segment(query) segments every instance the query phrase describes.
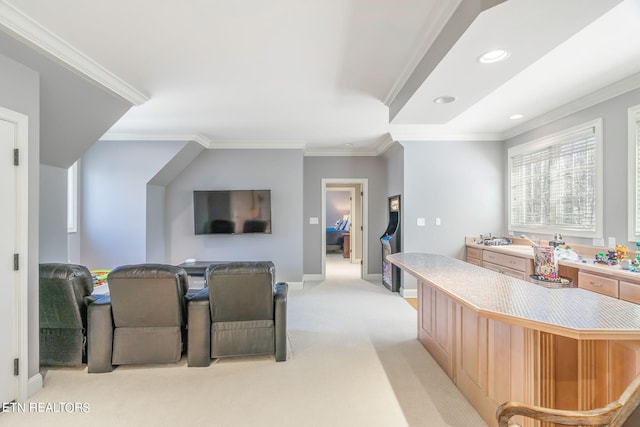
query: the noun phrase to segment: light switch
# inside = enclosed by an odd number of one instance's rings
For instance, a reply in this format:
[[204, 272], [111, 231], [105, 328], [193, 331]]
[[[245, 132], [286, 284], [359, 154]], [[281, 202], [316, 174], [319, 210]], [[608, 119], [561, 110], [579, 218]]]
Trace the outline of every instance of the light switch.
[[424, 226], [426, 225], [426, 221], [425, 218], [417, 218], [417, 226]]
[[439, 218], [435, 218], [435, 224], [436, 226], [440, 226], [441, 224], [441, 219]]
[[319, 224], [319, 219], [316, 217], [310, 217], [309, 220], [309, 224]]

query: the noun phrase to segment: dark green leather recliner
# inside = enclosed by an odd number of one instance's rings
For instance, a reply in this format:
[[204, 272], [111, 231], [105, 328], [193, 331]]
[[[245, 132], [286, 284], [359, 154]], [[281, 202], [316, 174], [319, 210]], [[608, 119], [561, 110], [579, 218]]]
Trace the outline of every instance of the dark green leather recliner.
[[194, 296], [189, 296], [188, 317], [188, 344], [187, 356], [188, 366], [207, 367], [212, 358], [264, 354], [275, 354], [275, 361], [285, 361], [287, 357], [286, 321], [288, 284], [284, 283], [275, 283], [275, 270], [273, 262], [231, 262], [210, 265], [206, 270], [207, 287]]
[[91, 296], [94, 286], [91, 274], [85, 266], [72, 264], [58, 263], [44, 263], [39, 265], [39, 316], [40, 332], [39, 336], [40, 356], [40, 364], [44, 366], [74, 366], [81, 365], [86, 359], [87, 304], [95, 298]]

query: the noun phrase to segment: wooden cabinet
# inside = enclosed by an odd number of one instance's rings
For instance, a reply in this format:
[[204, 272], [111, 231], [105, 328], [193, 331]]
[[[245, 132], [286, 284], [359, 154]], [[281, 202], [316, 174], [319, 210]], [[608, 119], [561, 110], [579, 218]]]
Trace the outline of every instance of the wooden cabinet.
[[350, 233], [344, 233], [343, 236], [343, 257], [346, 258], [350, 258]]
[[619, 280], [610, 277], [606, 277], [581, 271], [578, 273], [578, 287], [612, 297], [617, 298], [619, 297]]
[[528, 280], [533, 271], [532, 259], [499, 253], [484, 249], [482, 266], [485, 268], [523, 280]]
[[455, 375], [454, 366], [454, 350], [455, 328], [454, 305], [453, 301], [444, 294], [436, 290], [423, 282], [419, 282], [418, 287], [418, 339], [429, 351], [448, 376], [453, 379]]
[[480, 248], [467, 246], [466, 249], [466, 261], [469, 263], [474, 264], [472, 265], [482, 266], [482, 256], [483, 250]]
[[633, 303], [640, 304], [640, 284], [630, 282], [621, 280], [619, 282], [619, 298]]

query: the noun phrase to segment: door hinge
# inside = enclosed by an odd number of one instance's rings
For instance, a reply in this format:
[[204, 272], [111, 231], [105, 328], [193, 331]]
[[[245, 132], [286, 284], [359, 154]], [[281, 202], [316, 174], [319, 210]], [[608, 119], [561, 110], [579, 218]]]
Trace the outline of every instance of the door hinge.
[[14, 161], [14, 166], [19, 166], [19, 149], [15, 148], [17, 149], [14, 149], [14, 158], [13, 163]]
[[360, 192], [360, 195], [363, 196], [363, 192]]
[[19, 255], [20, 254], [16, 253], [14, 255], [14, 265], [13, 267], [14, 271], [18, 271], [19, 269]]
[[18, 376], [20, 374], [19, 369], [19, 360], [20, 359], [16, 358], [14, 360], [14, 376]]

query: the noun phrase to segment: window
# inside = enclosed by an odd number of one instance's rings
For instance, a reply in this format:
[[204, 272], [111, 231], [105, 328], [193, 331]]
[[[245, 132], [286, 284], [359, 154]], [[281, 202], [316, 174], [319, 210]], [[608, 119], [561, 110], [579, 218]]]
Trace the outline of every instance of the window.
[[640, 241], [640, 105], [628, 109], [628, 145], [629, 149], [628, 156], [629, 161], [628, 168], [629, 177], [628, 186], [629, 191], [628, 198], [628, 220], [629, 218], [628, 237], [629, 241]]
[[67, 175], [67, 231], [70, 233], [77, 232], [77, 205], [78, 175], [77, 177], [78, 165], [76, 161], [72, 166], [68, 168]]
[[602, 238], [602, 120], [596, 120], [541, 139], [508, 149], [509, 191], [509, 229], [513, 230], [552, 234], [558, 231], [570, 236]]

